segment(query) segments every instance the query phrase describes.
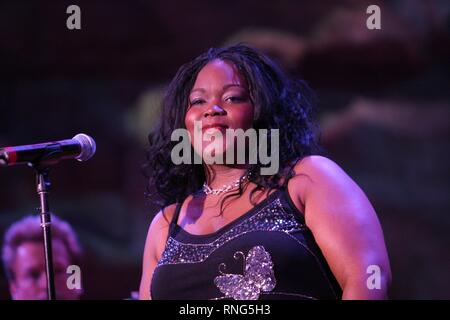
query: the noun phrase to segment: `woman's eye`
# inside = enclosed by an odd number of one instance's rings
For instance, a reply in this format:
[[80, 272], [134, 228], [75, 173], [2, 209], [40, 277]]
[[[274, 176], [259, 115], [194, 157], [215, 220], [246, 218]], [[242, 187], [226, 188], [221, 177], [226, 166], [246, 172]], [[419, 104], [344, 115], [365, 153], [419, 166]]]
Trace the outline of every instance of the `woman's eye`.
[[195, 99], [190, 102], [191, 107], [192, 105], [196, 105], [201, 104], [205, 102], [203, 99]]
[[233, 96], [229, 97], [225, 100], [233, 103], [235, 103], [241, 102], [245, 101], [245, 98], [244, 97], [236, 96]]

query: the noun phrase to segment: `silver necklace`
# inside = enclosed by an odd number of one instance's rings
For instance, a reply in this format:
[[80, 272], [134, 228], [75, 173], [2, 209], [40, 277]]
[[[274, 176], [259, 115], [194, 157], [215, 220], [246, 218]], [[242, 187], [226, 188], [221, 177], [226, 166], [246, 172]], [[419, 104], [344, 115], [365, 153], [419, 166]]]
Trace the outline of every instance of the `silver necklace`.
[[250, 172], [248, 172], [248, 173], [237, 179], [231, 183], [227, 185], [224, 185], [220, 188], [213, 189], [205, 182], [204, 181], [203, 188], [203, 192], [207, 195], [211, 194], [214, 195], [219, 195], [219, 194], [228, 192], [238, 187], [240, 183], [244, 182], [246, 180], [251, 176]]

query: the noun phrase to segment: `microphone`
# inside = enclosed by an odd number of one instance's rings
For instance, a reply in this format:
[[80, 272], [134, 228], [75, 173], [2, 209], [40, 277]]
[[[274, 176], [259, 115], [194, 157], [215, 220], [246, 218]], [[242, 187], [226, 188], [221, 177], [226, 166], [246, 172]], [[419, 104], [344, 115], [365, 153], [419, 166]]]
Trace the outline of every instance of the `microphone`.
[[6, 147], [0, 149], [0, 166], [7, 166], [23, 164], [40, 165], [52, 165], [57, 163], [61, 160], [74, 158], [80, 161], [85, 161], [89, 159], [95, 154], [96, 148], [96, 144], [93, 138], [83, 133], [75, 135], [72, 139], [36, 144], [20, 146]]

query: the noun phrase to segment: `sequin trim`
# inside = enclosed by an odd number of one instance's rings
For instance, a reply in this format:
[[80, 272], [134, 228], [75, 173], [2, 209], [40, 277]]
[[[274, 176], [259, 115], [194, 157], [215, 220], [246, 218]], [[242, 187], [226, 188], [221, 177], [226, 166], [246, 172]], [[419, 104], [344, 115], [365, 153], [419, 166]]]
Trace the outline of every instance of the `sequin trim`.
[[261, 209], [220, 236], [215, 240], [206, 244], [183, 243], [176, 240], [171, 236], [169, 237], [164, 251], [156, 267], [169, 264], [196, 263], [202, 262], [206, 259], [216, 250], [228, 242], [240, 236], [249, 232], [260, 231], [274, 231], [283, 232], [288, 234], [298, 231], [305, 230], [306, 226], [300, 222], [294, 214], [285, 211], [279, 198], [277, 198]]

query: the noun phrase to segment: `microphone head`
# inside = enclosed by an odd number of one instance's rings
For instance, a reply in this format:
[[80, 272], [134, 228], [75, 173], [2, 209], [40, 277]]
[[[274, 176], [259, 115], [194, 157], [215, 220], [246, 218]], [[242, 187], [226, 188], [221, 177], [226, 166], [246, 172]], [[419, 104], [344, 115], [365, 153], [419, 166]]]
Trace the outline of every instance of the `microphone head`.
[[79, 142], [81, 147], [81, 151], [79, 155], [75, 158], [79, 161], [86, 161], [88, 160], [95, 154], [96, 150], [96, 144], [93, 138], [88, 135], [80, 133], [73, 137], [73, 139], [78, 141]]

